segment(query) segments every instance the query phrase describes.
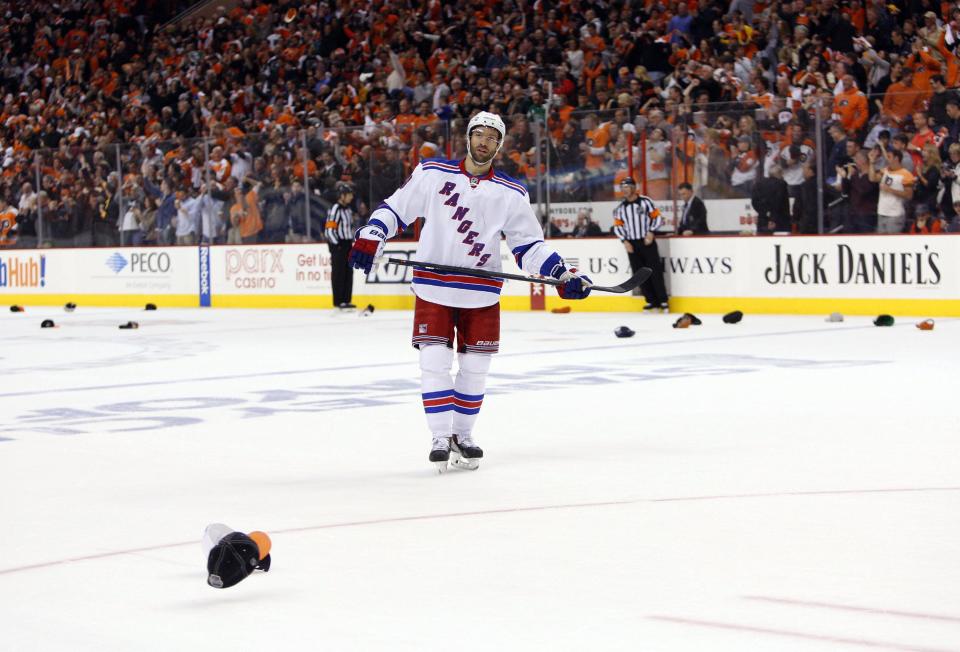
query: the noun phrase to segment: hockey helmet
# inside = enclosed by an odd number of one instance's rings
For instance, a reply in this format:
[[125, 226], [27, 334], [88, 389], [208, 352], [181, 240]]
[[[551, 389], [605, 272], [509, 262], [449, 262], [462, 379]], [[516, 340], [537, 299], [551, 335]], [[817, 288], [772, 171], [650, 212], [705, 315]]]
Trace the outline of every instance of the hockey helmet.
[[339, 196], [343, 196], [349, 193], [353, 193], [354, 191], [353, 187], [349, 184], [344, 182], [337, 183], [336, 189]]
[[477, 163], [473, 157], [470, 145], [470, 137], [474, 129], [478, 127], [487, 127], [495, 129], [500, 135], [498, 146], [494, 152], [494, 158], [504, 143], [506, 131], [504, 122], [499, 115], [485, 111], [481, 111], [472, 117], [468, 124], [466, 136], [467, 136], [467, 151], [472, 160]]

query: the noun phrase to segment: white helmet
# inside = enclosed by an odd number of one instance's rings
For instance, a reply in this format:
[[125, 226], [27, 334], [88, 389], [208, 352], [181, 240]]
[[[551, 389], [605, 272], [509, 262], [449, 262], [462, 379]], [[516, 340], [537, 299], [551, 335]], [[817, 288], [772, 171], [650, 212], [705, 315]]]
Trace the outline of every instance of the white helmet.
[[470, 136], [474, 128], [482, 126], [493, 128], [499, 133], [500, 137], [499, 143], [494, 153], [494, 158], [503, 144], [505, 136], [505, 124], [499, 115], [485, 111], [481, 111], [472, 117], [469, 122], [466, 133], [467, 139], [467, 152], [473, 162], [479, 165], [472, 155], [470, 144]]

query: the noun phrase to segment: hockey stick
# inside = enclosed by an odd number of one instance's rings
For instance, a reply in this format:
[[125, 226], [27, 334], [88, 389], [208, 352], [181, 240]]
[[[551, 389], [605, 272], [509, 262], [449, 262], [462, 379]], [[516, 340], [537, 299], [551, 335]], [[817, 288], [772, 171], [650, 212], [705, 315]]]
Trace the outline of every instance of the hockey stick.
[[[438, 264], [393, 258], [388, 258], [386, 262], [403, 266], [416, 267], [431, 271], [454, 273], [484, 278], [507, 279], [558, 286], [565, 285], [562, 281], [552, 278], [538, 278], [503, 272], [495, 272], [486, 270]], [[643, 283], [651, 276], [652, 272], [650, 268], [643, 267], [621, 284], [614, 286], [604, 286], [592, 285], [590, 290], [615, 293], [628, 293]]]

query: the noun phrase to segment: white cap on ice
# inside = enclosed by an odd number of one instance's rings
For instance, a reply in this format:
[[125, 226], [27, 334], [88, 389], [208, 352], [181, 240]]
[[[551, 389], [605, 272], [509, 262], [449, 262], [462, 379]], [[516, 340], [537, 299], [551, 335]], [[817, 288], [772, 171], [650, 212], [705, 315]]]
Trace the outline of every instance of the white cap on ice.
[[202, 537], [202, 543], [203, 551], [205, 556], [209, 555], [210, 551], [218, 544], [223, 537], [235, 531], [233, 528], [221, 523], [212, 523], [205, 527]]

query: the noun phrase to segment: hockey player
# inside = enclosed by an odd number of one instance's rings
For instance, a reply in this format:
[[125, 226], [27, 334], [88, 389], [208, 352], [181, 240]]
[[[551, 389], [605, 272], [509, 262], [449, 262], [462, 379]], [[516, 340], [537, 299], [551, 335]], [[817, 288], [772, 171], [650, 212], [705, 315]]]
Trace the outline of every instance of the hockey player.
[[[501, 272], [499, 249], [502, 233], [519, 266], [528, 273], [554, 277], [564, 282], [557, 290], [565, 299], [582, 299], [590, 295], [591, 279], [567, 268], [559, 254], [545, 244], [542, 228], [532, 209], [524, 186], [492, 167], [505, 136], [505, 125], [498, 115], [482, 111], [470, 119], [467, 129], [467, 156], [462, 160], [423, 160], [403, 185], [373, 211], [367, 224], [359, 229], [349, 257], [350, 264], [369, 273], [375, 259], [382, 254], [385, 241], [403, 231], [417, 216], [425, 217], [416, 257], [427, 262]], [[484, 453], [471, 436], [484, 396], [491, 355], [499, 350], [501, 280], [436, 272], [414, 267], [412, 289], [416, 296], [412, 343], [419, 351], [423, 408], [433, 437], [429, 459], [443, 472], [449, 462], [475, 470]], [[459, 359], [455, 380], [451, 375], [455, 347]]]

